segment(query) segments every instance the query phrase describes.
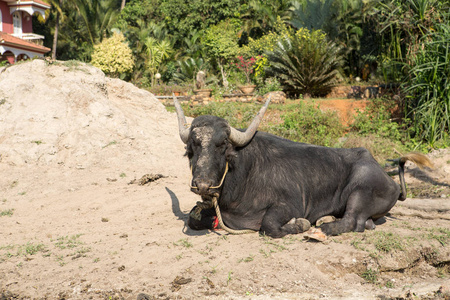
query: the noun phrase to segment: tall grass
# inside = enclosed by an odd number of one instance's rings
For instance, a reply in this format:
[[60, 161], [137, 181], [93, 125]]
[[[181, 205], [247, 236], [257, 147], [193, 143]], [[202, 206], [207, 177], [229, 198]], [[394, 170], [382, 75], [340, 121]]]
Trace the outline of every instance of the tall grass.
[[413, 65], [409, 73], [409, 80], [404, 86], [407, 97], [406, 110], [407, 117], [411, 118], [413, 121], [414, 130], [417, 136], [426, 142], [429, 146], [434, 147], [438, 140], [448, 138], [448, 133], [450, 126], [450, 26], [447, 22], [442, 24], [437, 24], [435, 31], [423, 37], [419, 49], [413, 59]]

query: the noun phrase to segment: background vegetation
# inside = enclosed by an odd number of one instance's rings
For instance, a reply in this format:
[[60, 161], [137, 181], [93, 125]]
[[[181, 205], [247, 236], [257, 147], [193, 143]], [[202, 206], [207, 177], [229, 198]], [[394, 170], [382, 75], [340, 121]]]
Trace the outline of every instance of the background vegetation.
[[[425, 145], [429, 147], [448, 146], [450, 92], [449, 84], [450, 66], [450, 2], [446, 0], [255, 0], [195, 0], [191, 1], [171, 0], [49, 0], [52, 6], [45, 21], [35, 23], [34, 32], [46, 35], [45, 45], [53, 49], [52, 58], [63, 60], [80, 60], [100, 64], [97, 57], [110, 57], [98, 53], [102, 42], [111, 38], [114, 31], [123, 34], [134, 59], [133, 69], [125, 68], [103, 69], [108, 73], [146, 88], [168, 90], [176, 84], [178, 88], [192, 89], [196, 72], [203, 70], [207, 76], [207, 85], [214, 88], [216, 95], [232, 91], [239, 85], [246, 83], [246, 76], [235, 66], [236, 58], [242, 56], [245, 62], [253, 58], [254, 63], [250, 81], [258, 85], [259, 92], [281, 89], [291, 97], [324, 96], [334, 84], [354, 84], [356, 78], [375, 84], [394, 84], [399, 87], [397, 103], [403, 110], [403, 117], [383, 128], [390, 136], [384, 138], [399, 138], [397, 132], [414, 147]], [[365, 124], [369, 121], [360, 116], [359, 123], [352, 128], [366, 135], [372, 134]], [[384, 120], [388, 117], [385, 110], [376, 112]], [[284, 116], [292, 122], [302, 122], [294, 116]], [[156, 78], [158, 72], [162, 77]]]

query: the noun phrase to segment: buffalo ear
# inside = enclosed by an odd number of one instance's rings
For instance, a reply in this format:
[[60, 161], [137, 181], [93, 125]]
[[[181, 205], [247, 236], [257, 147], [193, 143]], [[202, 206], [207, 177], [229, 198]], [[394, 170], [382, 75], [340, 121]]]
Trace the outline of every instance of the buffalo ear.
[[237, 157], [237, 153], [234, 147], [231, 143], [228, 143], [227, 146], [227, 150], [226, 148], [225, 155], [226, 159], [230, 164], [232, 167], [234, 163], [234, 159]]

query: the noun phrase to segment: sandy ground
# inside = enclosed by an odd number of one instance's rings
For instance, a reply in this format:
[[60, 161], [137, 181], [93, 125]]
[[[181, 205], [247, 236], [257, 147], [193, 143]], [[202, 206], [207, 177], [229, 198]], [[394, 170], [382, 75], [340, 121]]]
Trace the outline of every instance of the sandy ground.
[[[199, 198], [188, 190], [189, 171], [183, 143], [179, 139], [175, 115], [169, 112], [150, 94], [120, 80], [107, 78], [94, 67], [58, 62], [49, 65], [43, 61], [36, 60], [0, 70], [0, 299], [319, 299], [448, 299], [450, 295], [450, 148], [429, 154], [436, 166], [434, 170], [419, 171], [414, 165], [408, 165], [407, 182], [410, 188], [419, 187], [426, 192], [426, 198], [414, 198], [398, 203], [374, 231], [362, 233], [347, 233], [322, 243], [307, 241], [301, 234], [274, 240], [257, 234], [234, 236], [221, 231], [192, 231], [185, 226], [188, 212]], [[160, 178], [142, 185], [137, 184], [146, 173]]]

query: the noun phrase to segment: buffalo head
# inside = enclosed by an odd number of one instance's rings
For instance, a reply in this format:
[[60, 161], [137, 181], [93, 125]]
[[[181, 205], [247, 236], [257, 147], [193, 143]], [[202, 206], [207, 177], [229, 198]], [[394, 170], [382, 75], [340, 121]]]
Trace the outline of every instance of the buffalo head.
[[182, 108], [174, 96], [174, 102], [176, 109], [178, 120], [180, 136], [182, 140], [186, 145], [186, 155], [188, 156], [192, 173], [191, 190], [196, 193], [202, 196], [211, 196], [219, 191], [228, 169], [228, 163], [234, 155], [236, 147], [245, 147], [252, 139], [270, 102], [270, 96], [245, 132], [240, 131], [230, 126], [226, 120], [215, 116], [206, 115], [195, 118], [190, 126], [187, 126], [186, 120]]

